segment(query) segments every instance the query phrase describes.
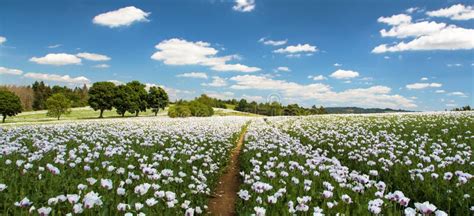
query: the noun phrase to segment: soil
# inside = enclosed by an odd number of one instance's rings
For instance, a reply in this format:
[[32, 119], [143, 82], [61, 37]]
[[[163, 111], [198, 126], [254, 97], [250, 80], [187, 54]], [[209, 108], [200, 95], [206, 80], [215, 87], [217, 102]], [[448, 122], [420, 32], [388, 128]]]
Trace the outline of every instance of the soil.
[[236, 146], [233, 150], [231, 154], [230, 160], [226, 170], [219, 180], [213, 197], [209, 201], [208, 207], [208, 211], [210, 215], [219, 216], [225, 216], [236, 215], [235, 209], [235, 205], [237, 198], [237, 193], [239, 189], [241, 182], [239, 176], [239, 157], [244, 140], [246, 130], [243, 130], [237, 142]]

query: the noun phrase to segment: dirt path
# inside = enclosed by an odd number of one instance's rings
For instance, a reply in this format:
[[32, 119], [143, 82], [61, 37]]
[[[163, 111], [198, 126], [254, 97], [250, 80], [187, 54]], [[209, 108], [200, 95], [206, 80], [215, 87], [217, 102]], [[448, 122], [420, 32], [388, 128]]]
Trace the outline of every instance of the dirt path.
[[244, 126], [236, 145], [231, 154], [230, 162], [225, 173], [221, 177], [214, 193], [214, 197], [209, 200], [208, 211], [210, 215], [221, 216], [235, 215], [235, 203], [237, 199], [237, 193], [239, 189], [240, 182], [239, 177], [239, 157], [244, 140], [244, 138], [246, 131], [246, 126]]

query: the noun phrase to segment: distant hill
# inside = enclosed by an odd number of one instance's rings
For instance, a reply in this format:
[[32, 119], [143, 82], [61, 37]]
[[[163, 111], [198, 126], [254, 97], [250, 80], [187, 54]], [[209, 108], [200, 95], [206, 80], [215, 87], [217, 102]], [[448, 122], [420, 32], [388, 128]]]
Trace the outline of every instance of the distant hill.
[[377, 108], [369, 108], [351, 107], [325, 107], [325, 110], [330, 114], [349, 114], [353, 113], [357, 114], [362, 113], [383, 113], [402, 112], [414, 112], [412, 111], [411, 111], [399, 109], [398, 110], [386, 108], [385, 109]]

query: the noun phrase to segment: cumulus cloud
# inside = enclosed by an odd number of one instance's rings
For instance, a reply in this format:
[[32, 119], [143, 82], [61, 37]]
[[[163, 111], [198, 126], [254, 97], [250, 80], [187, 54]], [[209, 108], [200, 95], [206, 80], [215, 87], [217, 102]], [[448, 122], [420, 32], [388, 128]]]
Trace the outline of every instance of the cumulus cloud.
[[334, 65], [335, 67], [339, 67], [343, 65], [339, 63], [335, 63]]
[[6, 37], [0, 36], [0, 45], [1, 45], [5, 42], [7, 41]]
[[427, 81], [429, 79], [427, 77], [423, 77], [419, 80], [423, 81]]
[[456, 91], [457, 92], [452, 92], [447, 95], [453, 96], [466, 97], [468, 96], [466, 94], [462, 92]]
[[72, 77], [68, 75], [49, 74], [43, 73], [26, 73], [23, 77], [34, 79], [41, 80], [58, 82], [74, 84], [86, 84], [91, 83], [89, 79], [83, 76], [76, 77]]
[[148, 21], [147, 17], [151, 14], [133, 6], [129, 6], [127, 7], [121, 8], [117, 10], [111, 11], [104, 13], [98, 15], [93, 18], [93, 23], [96, 24], [106, 26], [112, 28], [120, 27], [125, 26], [129, 26], [136, 22], [144, 22]]
[[309, 77], [308, 75], [308, 78], [316, 81], [325, 80], [327, 79], [325, 76], [321, 75], [314, 76], [310, 75]]
[[208, 77], [206, 73], [200, 72], [190, 72], [188, 73], [178, 74], [177, 77], [194, 78], [208, 79]]
[[238, 55], [230, 55], [221, 57], [217, 56], [218, 50], [210, 46], [209, 43], [201, 41], [193, 42], [182, 39], [172, 38], [174, 39], [165, 40], [156, 45], [155, 48], [159, 50], [150, 57], [155, 60], [162, 61], [168, 65], [198, 65], [207, 66], [216, 71], [228, 71], [251, 72], [261, 71], [261, 69], [257, 67], [251, 67], [240, 64], [228, 64], [228, 62], [235, 59], [239, 59]]
[[409, 108], [417, 107], [413, 100], [404, 97], [399, 95], [394, 95], [390, 94], [391, 90], [389, 87], [383, 86], [374, 86], [367, 88], [348, 89], [344, 91], [338, 92], [333, 91], [329, 85], [319, 83], [315, 83], [306, 85], [296, 83], [283, 80], [276, 80], [265, 76], [247, 75], [243, 75], [229, 78], [236, 83], [231, 85], [231, 89], [242, 90], [252, 89], [257, 90], [264, 90], [277, 91], [287, 98], [297, 98], [306, 101], [310, 101], [317, 100], [321, 102], [334, 103], [341, 105], [348, 105], [348, 104], [365, 107], [379, 107], [398, 108], [402, 107]]
[[355, 71], [349, 70], [345, 70], [339, 69], [331, 74], [330, 77], [337, 79], [347, 79], [354, 78], [359, 76], [359, 73]]
[[437, 90], [434, 92], [439, 94], [442, 93], [446, 93], [446, 91], [444, 90]]
[[374, 53], [397, 52], [406, 51], [429, 50], [463, 50], [474, 49], [474, 29], [468, 29], [444, 23], [439, 23], [432, 21], [411, 22], [411, 17], [405, 14], [401, 14], [390, 17], [380, 17], [378, 21], [392, 26], [390, 30], [382, 29], [379, 34], [383, 37], [407, 38], [412, 37], [413, 39], [406, 41], [401, 41], [392, 45], [386, 44], [382, 44], [376, 47], [371, 51]]
[[291, 71], [290, 68], [289, 68], [285, 66], [281, 66], [277, 68], [276, 67], [276, 71], [286, 72], [290, 72]]
[[269, 40], [265, 38], [261, 38], [260, 40], [259, 38], [259, 42], [264, 44], [265, 45], [278, 46], [285, 45], [287, 43], [287, 39], [283, 40]]
[[424, 89], [429, 88], [437, 88], [442, 87], [442, 84], [440, 83], [412, 83], [414, 84], [410, 84], [406, 85], [406, 88], [412, 90]]
[[428, 16], [435, 17], [444, 17], [449, 18], [453, 20], [467, 20], [474, 19], [474, 7], [472, 6], [465, 6], [461, 4], [456, 4], [448, 8], [444, 8], [437, 10], [433, 11], [429, 11], [426, 13]]
[[282, 48], [272, 51], [275, 53], [287, 54], [304, 53], [313, 53], [317, 51], [318, 50], [316, 46], [313, 46], [309, 44], [299, 44], [295, 45], [291, 45], [284, 48]]
[[208, 83], [203, 83], [200, 85], [207, 86], [216, 87], [220, 87], [227, 86], [227, 82], [226, 79], [222, 78], [218, 76], [213, 76], [212, 78], [212, 82]]
[[124, 82], [117, 80], [108, 80], [106, 81], [111, 82], [115, 84], [115, 85], [119, 85], [126, 84]]
[[234, 93], [229, 91], [221, 92], [210, 91], [206, 91], [205, 94], [210, 97], [219, 99], [224, 100], [233, 99], [234, 97]]
[[235, 5], [233, 6], [233, 10], [241, 12], [250, 12], [254, 10], [255, 8], [255, 0], [235, 0]]
[[383, 23], [385, 23], [389, 25], [398, 25], [404, 23], [410, 23], [412, 19], [411, 16], [404, 14], [397, 14], [399, 15], [394, 15], [390, 17], [379, 17], [377, 21]]
[[92, 61], [107, 61], [111, 59], [111, 58], [105, 55], [98, 54], [92, 53], [82, 52], [84, 53], [79, 53], [75, 55], [77, 56], [84, 59]]
[[109, 68], [111, 66], [107, 64], [99, 64], [97, 65], [92, 66], [95, 68], [103, 68], [101, 69], [105, 68]]
[[74, 55], [63, 53], [50, 53], [43, 57], [33, 57], [29, 60], [38, 64], [53, 65], [58, 66], [74, 64], [77, 65], [81, 64], [81, 59]]
[[20, 75], [24, 72], [18, 69], [15, 69], [3, 67], [0, 66], [0, 74], [13, 75]]

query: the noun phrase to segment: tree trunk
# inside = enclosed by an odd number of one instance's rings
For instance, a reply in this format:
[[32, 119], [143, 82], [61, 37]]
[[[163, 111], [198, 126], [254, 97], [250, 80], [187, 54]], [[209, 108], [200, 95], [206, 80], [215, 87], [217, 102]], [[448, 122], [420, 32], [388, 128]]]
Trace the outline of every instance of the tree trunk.
[[5, 123], [6, 115], [5, 113], [3, 116], [2, 124], [3, 123]]
[[60, 116], [59, 114], [57, 120], [60, 120]]
[[103, 118], [103, 111], [105, 110], [101, 109], [100, 111], [100, 115], [99, 118]]
[[136, 111], [135, 114], [136, 117], [138, 117], [139, 113], [139, 111]]
[[124, 117], [124, 114], [126, 113], [122, 113], [121, 116]]
[[155, 111], [155, 116], [157, 116], [158, 111]]

